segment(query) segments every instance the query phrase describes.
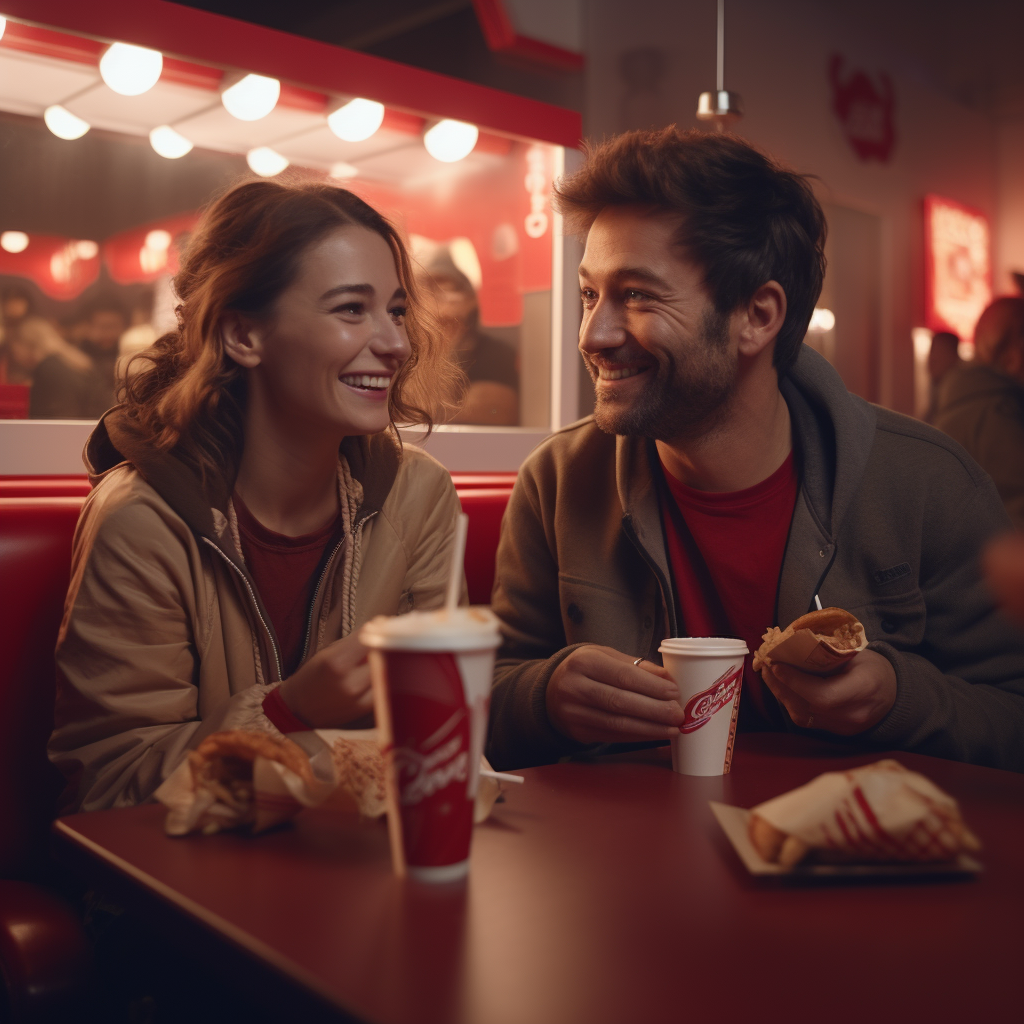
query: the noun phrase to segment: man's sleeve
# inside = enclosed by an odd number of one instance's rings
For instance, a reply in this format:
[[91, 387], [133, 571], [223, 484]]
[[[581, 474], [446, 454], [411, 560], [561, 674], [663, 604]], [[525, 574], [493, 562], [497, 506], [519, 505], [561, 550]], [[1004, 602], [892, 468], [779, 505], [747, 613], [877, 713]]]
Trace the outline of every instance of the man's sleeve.
[[981, 466], [990, 474], [1009, 515], [1016, 529], [1024, 529], [1024, 412], [1016, 396], [1004, 396], [981, 411], [972, 453]]
[[494, 766], [503, 769], [549, 763], [579, 746], [555, 731], [548, 720], [545, 701], [547, 684], [554, 669], [575, 647], [567, 647], [560, 609], [557, 563], [550, 515], [545, 523], [535, 480], [525, 468], [518, 479], [503, 520], [498, 553], [492, 607], [502, 622], [503, 645], [498, 653], [491, 704], [488, 756]]
[[916, 652], [899, 650], [887, 642], [873, 642], [870, 647], [887, 658], [895, 669], [898, 685], [897, 701], [885, 719], [860, 738], [879, 748], [900, 749], [1004, 769], [1024, 771], [1024, 633], [1012, 626], [995, 607], [981, 574], [979, 554], [987, 540], [1009, 526], [991, 482], [986, 480], [963, 507], [945, 516], [943, 529], [927, 530], [922, 558], [922, 590], [926, 607], [926, 634]]

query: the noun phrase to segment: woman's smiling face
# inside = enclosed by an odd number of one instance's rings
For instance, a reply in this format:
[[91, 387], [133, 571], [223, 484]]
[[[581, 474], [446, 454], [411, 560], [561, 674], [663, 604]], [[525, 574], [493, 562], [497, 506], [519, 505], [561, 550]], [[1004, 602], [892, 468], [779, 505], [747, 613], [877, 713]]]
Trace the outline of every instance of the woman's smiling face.
[[393, 378], [412, 352], [405, 327], [406, 300], [390, 246], [382, 236], [359, 225], [337, 228], [304, 252], [294, 281], [279, 295], [267, 320], [249, 333], [260, 358], [251, 368], [255, 384], [270, 416], [284, 418], [291, 426], [306, 420], [310, 425], [351, 435], [377, 433], [389, 425], [388, 394]]

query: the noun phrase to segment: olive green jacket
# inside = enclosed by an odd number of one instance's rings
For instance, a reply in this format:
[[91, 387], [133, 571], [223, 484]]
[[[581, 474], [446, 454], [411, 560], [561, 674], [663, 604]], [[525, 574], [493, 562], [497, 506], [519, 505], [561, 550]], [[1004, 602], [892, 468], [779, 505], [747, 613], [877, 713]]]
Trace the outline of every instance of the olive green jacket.
[[[814, 600], [848, 609], [863, 622], [872, 647], [892, 662], [899, 683], [895, 705], [881, 723], [852, 741], [862, 748], [905, 750], [1024, 771], [1024, 636], [997, 613], [981, 577], [978, 554], [987, 540], [1010, 526], [992, 482], [958, 444], [933, 428], [850, 395], [829, 363], [806, 347], [780, 386], [790, 409], [800, 485], [778, 587], [774, 624], [784, 625], [815, 606]], [[545, 691], [553, 669], [578, 644], [594, 643], [660, 662], [657, 648], [664, 637], [681, 635], [659, 507], [660, 466], [653, 445], [643, 439], [604, 435], [588, 417], [543, 441], [522, 468], [502, 526], [493, 606], [504, 626], [492, 697], [489, 757], [496, 767], [509, 768], [548, 762], [580, 748], [554, 730], [546, 715]], [[783, 728], [796, 729], [780, 709], [775, 709]]]

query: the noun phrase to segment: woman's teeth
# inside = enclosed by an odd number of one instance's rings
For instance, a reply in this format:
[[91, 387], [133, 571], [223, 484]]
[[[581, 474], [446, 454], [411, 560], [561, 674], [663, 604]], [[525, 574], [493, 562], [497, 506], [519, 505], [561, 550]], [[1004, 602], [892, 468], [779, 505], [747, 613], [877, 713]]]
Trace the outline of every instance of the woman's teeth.
[[604, 380], [617, 380], [633, 376], [645, 371], [648, 367], [640, 367], [609, 369], [603, 367], [599, 369], [599, 379]]
[[353, 387], [369, 389], [386, 389], [389, 385], [391, 377], [364, 375], [345, 375], [340, 377], [341, 382]]

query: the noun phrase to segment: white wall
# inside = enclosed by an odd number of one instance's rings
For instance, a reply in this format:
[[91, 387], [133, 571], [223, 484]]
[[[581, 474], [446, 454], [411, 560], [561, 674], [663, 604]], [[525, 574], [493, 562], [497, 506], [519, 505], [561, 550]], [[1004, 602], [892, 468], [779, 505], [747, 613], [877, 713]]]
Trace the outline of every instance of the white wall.
[[[992, 121], [946, 97], [919, 68], [886, 45], [884, 26], [868, 31], [844, 20], [828, 4], [806, 0], [727, 0], [725, 87], [742, 95], [747, 113], [734, 130], [798, 170], [819, 175], [822, 200], [879, 216], [883, 225], [879, 401], [904, 412], [914, 411], [912, 328], [923, 323], [923, 196], [932, 191], [977, 207], [995, 220], [997, 212], [997, 129]], [[649, 123], [698, 125], [694, 115], [698, 93], [715, 85], [716, 4], [711, 0], [630, 0], [588, 0], [588, 102], [584, 129], [591, 138]], [[897, 143], [890, 163], [861, 162], [848, 143], [832, 110], [827, 60], [837, 50], [846, 58], [847, 66], [888, 73], [895, 85]], [[647, 46], [654, 51], [647, 60], [633, 56], [629, 86], [622, 70], [623, 55]], [[1024, 228], [1024, 190], [1017, 181], [1020, 216]], [[659, 63], [665, 65], [656, 88], [649, 84]], [[1018, 154], [1024, 150], [1024, 135], [1014, 136]]]

